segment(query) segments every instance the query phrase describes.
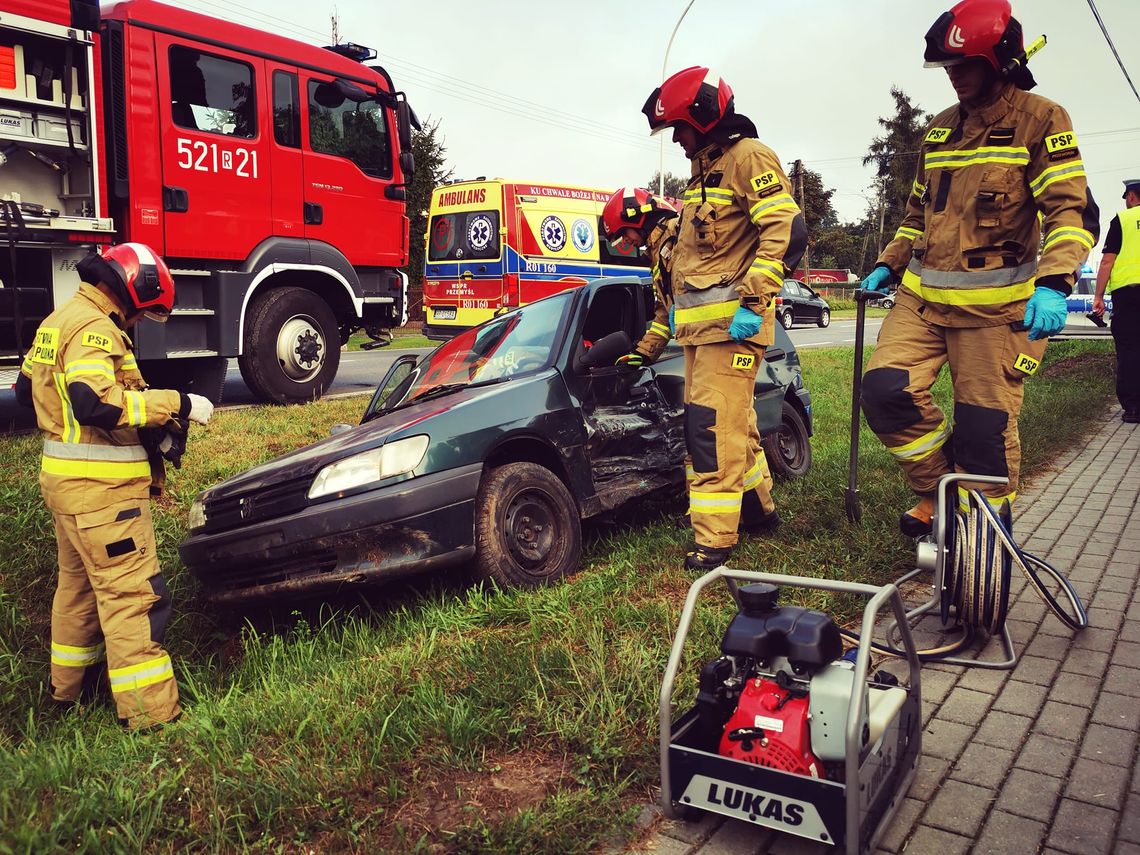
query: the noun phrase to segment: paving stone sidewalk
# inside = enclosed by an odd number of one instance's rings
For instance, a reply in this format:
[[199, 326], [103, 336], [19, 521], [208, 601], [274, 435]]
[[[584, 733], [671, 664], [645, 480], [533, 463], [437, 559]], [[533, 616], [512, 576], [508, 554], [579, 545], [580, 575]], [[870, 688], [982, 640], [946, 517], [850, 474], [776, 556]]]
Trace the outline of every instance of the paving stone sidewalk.
[[[1052, 614], [1022, 579], [1016, 580], [1008, 624], [1022, 660], [1011, 672], [928, 664], [922, 669], [923, 747], [918, 774], [901, 808], [879, 843], [879, 852], [930, 855], [1046, 853], [1140, 855], [1140, 766], [1137, 762], [1140, 706], [1140, 426], [1122, 423], [1115, 408], [1094, 434], [1062, 456], [1053, 470], [1038, 477], [1020, 497], [1014, 528], [1023, 549], [1047, 560], [1071, 579], [1086, 606], [1091, 626], [1075, 635]], [[662, 855], [791, 855], [836, 852], [831, 847], [711, 815], [690, 825], [660, 819], [649, 839], [636, 848]], [[994, 658], [1001, 650], [991, 641], [982, 658]]]

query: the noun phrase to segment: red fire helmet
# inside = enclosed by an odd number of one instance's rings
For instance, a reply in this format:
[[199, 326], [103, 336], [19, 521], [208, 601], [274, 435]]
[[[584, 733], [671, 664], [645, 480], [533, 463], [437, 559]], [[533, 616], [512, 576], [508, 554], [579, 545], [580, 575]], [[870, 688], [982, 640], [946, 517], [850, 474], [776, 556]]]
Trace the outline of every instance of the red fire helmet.
[[642, 110], [649, 122], [651, 134], [656, 134], [678, 122], [685, 122], [701, 133], [707, 133], [732, 109], [733, 93], [731, 88], [723, 79], [706, 67], [694, 66], [673, 74], [651, 93]]
[[647, 231], [663, 216], [672, 216], [678, 213], [674, 205], [642, 188], [631, 188], [627, 187], [615, 191], [608, 199], [603, 210], [603, 225], [607, 236], [612, 237], [625, 228], [633, 228]]
[[963, 0], [942, 14], [926, 34], [925, 67], [942, 67], [961, 63], [971, 58], [983, 58], [998, 72], [1006, 72], [1012, 61], [1024, 54], [1024, 43], [1021, 25], [1013, 16], [1009, 0]]
[[91, 253], [78, 263], [77, 271], [82, 281], [91, 284], [104, 283], [114, 290], [127, 307], [143, 312], [155, 320], [164, 321], [173, 308], [175, 297], [174, 279], [163, 259], [144, 243], [128, 242], [105, 248], [102, 254]]

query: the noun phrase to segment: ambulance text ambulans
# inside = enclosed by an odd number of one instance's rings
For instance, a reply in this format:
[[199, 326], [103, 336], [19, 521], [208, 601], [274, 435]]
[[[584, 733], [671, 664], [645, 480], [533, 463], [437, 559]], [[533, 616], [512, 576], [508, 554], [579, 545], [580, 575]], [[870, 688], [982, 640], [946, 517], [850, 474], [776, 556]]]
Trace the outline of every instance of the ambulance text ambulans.
[[599, 277], [629, 273], [631, 268], [648, 268], [649, 261], [635, 249], [623, 252], [607, 243], [600, 223], [603, 207], [612, 191], [563, 185], [478, 179], [451, 183], [433, 190], [426, 239], [424, 290], [425, 336], [440, 341], [491, 318], [497, 311], [516, 307]]
[[150, 384], [188, 387], [217, 399], [228, 357], [237, 357], [245, 381], [262, 398], [283, 403], [319, 398], [336, 374], [342, 339], [361, 326], [376, 337], [406, 321], [408, 234], [404, 190], [412, 174], [411, 135], [415, 116], [383, 67], [366, 64], [376, 52], [351, 44], [322, 48], [151, 0], [129, 0], [100, 10], [98, 0], [9, 0], [0, 7], [0, 294], [0, 373], [11, 378], [40, 321], [79, 287], [74, 265], [91, 247], [122, 241], [144, 242], [164, 256], [176, 279], [176, 305], [166, 326], [144, 320], [135, 331], [135, 349]]

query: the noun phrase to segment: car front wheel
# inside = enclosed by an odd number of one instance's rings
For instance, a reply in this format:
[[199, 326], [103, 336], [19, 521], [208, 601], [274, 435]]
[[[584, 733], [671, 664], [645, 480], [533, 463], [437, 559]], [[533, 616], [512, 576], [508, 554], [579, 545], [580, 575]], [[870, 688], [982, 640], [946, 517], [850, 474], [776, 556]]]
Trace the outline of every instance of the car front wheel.
[[793, 311], [789, 309], [779, 315], [779, 320], [784, 329], [788, 330], [792, 328], [794, 321]]
[[828, 327], [830, 322], [830, 314], [829, 309], [823, 309], [817, 323], [819, 327], [824, 328]]
[[762, 443], [769, 466], [774, 476], [778, 478], [787, 479], [803, 476], [810, 470], [812, 456], [810, 440], [806, 424], [797, 408], [785, 399], [782, 403], [780, 427], [775, 431], [762, 437]]
[[549, 470], [535, 463], [519, 462], [496, 467], [485, 476], [476, 500], [476, 563], [480, 574], [504, 587], [532, 587], [557, 581], [577, 569], [582, 549], [580, 516], [573, 498], [561, 480]]

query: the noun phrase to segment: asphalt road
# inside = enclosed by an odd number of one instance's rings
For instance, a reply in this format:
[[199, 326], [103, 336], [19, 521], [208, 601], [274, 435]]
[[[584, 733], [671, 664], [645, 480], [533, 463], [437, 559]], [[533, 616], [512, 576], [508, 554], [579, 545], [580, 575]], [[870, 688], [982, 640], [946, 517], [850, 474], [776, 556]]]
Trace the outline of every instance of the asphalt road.
[[[340, 367], [328, 395], [358, 394], [371, 392], [380, 381], [394, 360], [405, 353], [425, 354], [429, 349], [406, 349], [396, 350], [383, 348], [371, 351], [347, 351], [342, 353]], [[795, 327], [788, 333], [798, 349], [853, 344], [855, 335], [855, 320], [834, 320], [825, 330], [814, 326]], [[35, 427], [31, 411], [17, 406], [12, 390], [6, 387], [0, 393], [0, 431], [25, 430]], [[252, 406], [258, 402], [242, 381], [235, 359], [231, 360], [223, 391], [223, 406]], [[866, 339], [868, 344], [874, 343], [882, 318], [867, 319]]]

